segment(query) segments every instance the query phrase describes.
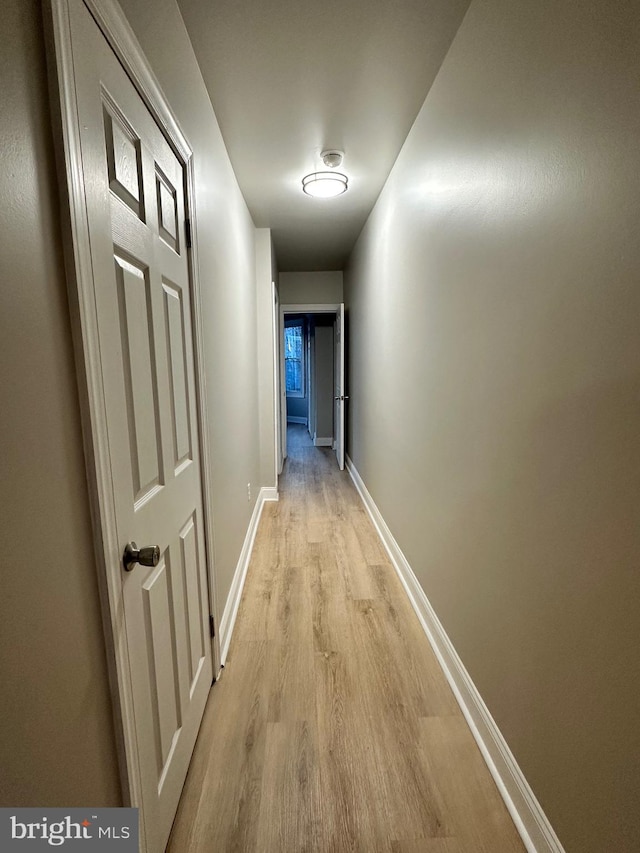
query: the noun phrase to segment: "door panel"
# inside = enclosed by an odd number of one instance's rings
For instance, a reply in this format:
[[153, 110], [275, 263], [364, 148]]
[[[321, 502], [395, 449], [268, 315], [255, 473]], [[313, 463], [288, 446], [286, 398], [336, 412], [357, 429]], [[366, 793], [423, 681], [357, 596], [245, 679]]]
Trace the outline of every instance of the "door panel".
[[137, 750], [141, 781], [141, 821], [148, 853], [160, 853], [165, 848], [212, 680], [211, 646], [208, 640], [209, 613], [197, 423], [189, 274], [185, 230], [184, 169], [83, 4], [73, 2], [71, 23], [88, 223], [89, 227], [112, 485], [120, 553], [112, 556], [118, 563], [126, 542], [159, 546], [161, 557], [155, 568], [136, 565], [130, 573], [121, 572], [123, 617], [120, 626], [128, 652]]
[[125, 390], [134, 495], [134, 502], [142, 500], [161, 482], [162, 458], [158, 432], [159, 416], [158, 407], [157, 376], [155, 366], [153, 332], [150, 308], [150, 283], [147, 269], [142, 269], [115, 254], [115, 265], [122, 346]]
[[156, 568], [142, 585], [146, 628], [147, 636], [151, 638], [149, 662], [149, 679], [152, 686], [152, 701], [157, 777], [161, 779], [176, 733], [181, 728], [181, 715], [175, 654], [175, 630], [174, 611], [168, 574], [169, 555], [166, 551]]
[[188, 644], [188, 652], [185, 663], [189, 676], [189, 692], [193, 691], [194, 683], [205, 656], [208, 644], [205, 639], [201, 621], [197, 618], [203, 593], [200, 583], [199, 559], [197, 541], [196, 520], [192, 517], [180, 532], [181, 561], [183, 572], [185, 595], [185, 616], [189, 631], [187, 636]]
[[189, 417], [188, 378], [186, 371], [186, 348], [183, 301], [181, 288], [165, 279], [163, 283], [166, 333], [169, 361], [172, 407], [174, 462], [175, 469], [182, 466], [191, 459], [191, 431]]
[[178, 232], [178, 214], [177, 199], [178, 193], [156, 164], [156, 193], [158, 209], [158, 222], [159, 234], [166, 244], [179, 253]]
[[144, 208], [142, 194], [142, 178], [140, 148], [140, 140], [136, 138], [135, 133], [109, 97], [103, 92], [105, 141], [109, 182], [110, 189], [138, 216], [144, 220]]

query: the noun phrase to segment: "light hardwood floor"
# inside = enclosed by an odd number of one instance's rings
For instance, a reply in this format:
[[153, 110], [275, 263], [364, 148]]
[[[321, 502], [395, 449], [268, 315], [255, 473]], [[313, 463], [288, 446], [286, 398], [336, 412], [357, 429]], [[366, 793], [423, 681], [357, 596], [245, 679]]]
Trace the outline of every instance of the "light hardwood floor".
[[211, 694], [168, 848], [171, 853], [416, 853], [523, 853], [523, 846], [416, 617], [347, 473], [338, 470], [332, 451], [313, 447], [303, 426], [289, 429], [289, 455], [281, 482], [281, 502], [265, 505], [225, 670]]

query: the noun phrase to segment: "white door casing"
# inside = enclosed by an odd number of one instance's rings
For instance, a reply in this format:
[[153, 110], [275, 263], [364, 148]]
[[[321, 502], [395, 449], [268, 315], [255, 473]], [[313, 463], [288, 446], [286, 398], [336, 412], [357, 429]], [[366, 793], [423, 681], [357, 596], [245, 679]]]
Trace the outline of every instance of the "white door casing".
[[336, 437], [335, 435], [336, 456], [340, 470], [344, 470], [345, 464], [345, 407], [347, 398], [345, 394], [345, 345], [344, 322], [344, 303], [341, 303], [336, 314], [335, 359], [335, 371], [336, 375], [334, 401], [335, 407], [334, 418]]
[[284, 311], [281, 306], [280, 312], [279, 333], [279, 360], [280, 382], [280, 450], [283, 466], [287, 456], [287, 409], [286, 386], [285, 357], [284, 341], [285, 317]]
[[[122, 727], [125, 793], [128, 802], [141, 808], [142, 850], [159, 853], [166, 844], [212, 680], [212, 648], [209, 638], [209, 603], [198, 427], [202, 417], [197, 408], [190, 278], [185, 225], [185, 164], [180, 161], [81, 0], [54, 0], [51, 8], [61, 100], [61, 131], [64, 137], [65, 173], [71, 216], [72, 309], [80, 328], [75, 329], [79, 368], [86, 383], [83, 410], [89, 474], [95, 500], [96, 548], [104, 573], [108, 641]], [[127, 574], [120, 563], [125, 543], [133, 539], [141, 546], [159, 544], [160, 559], [156, 567], [137, 566]], [[127, 35], [115, 3], [99, 3]]]
[[[278, 478], [282, 473], [284, 461], [282, 433], [282, 391], [283, 383], [281, 373], [284, 366], [283, 361], [281, 365], [282, 337], [280, 333], [280, 309], [278, 292], [275, 282], [272, 282], [272, 304], [273, 308], [272, 327], [273, 332], [274, 403], [275, 456], [276, 460], [275, 483], [277, 488]], [[286, 416], [284, 426], [286, 434]]]

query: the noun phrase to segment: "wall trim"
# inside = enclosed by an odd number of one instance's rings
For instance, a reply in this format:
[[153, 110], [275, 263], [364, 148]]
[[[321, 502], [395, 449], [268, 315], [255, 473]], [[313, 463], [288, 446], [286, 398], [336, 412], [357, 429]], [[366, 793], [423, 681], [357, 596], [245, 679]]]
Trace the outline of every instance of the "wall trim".
[[313, 442], [315, 447], [333, 447], [333, 437], [314, 437]]
[[460, 658], [420, 584], [351, 459], [346, 455], [346, 467], [410, 600], [494, 780], [526, 848], [529, 853], [566, 853], [510, 749]]
[[291, 416], [287, 415], [287, 423], [293, 423], [307, 425], [308, 421], [307, 417], [295, 416]]
[[268, 501], [276, 501], [280, 498], [276, 487], [262, 487], [255, 504], [235, 571], [230, 590], [222, 615], [219, 628], [221, 665], [224, 667], [239, 607], [256, 536], [264, 504]]

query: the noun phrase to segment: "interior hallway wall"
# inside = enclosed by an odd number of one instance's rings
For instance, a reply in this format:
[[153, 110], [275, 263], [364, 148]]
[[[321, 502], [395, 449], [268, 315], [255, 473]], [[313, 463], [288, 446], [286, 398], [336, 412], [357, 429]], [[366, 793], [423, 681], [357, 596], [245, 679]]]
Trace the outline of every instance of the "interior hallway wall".
[[636, 4], [543, 0], [474, 0], [354, 251], [344, 281], [350, 321], [350, 455], [400, 545], [568, 853], [631, 853], [640, 849], [639, 702], [637, 659], [640, 643], [640, 488], [640, 348], [639, 319], [640, 78], [637, 72], [640, 18]]
[[[206, 380], [210, 430], [208, 438], [212, 456], [215, 557], [219, 609], [224, 608], [261, 481], [258, 377], [256, 264], [255, 229], [235, 177], [193, 50], [175, 0], [155, 0], [152, 15], [148, 0], [121, 0], [121, 5], [159, 81], [194, 152], [198, 251], [203, 302]], [[247, 501], [247, 483], [252, 483], [252, 501]]]
[[0, 385], [0, 479], [2, 590], [0, 597], [0, 806], [118, 806], [122, 804], [89, 512], [78, 399], [61, 243], [60, 218], [45, 58], [42, 12], [40, 0], [5, 0], [2, 7], [3, 45], [0, 55], [2, 150], [0, 224], [1, 245], [0, 340], [3, 379]]
[[280, 300], [282, 304], [337, 304], [343, 302], [343, 273], [339, 271], [325, 271], [321, 272], [281, 272], [279, 277], [280, 293]]

